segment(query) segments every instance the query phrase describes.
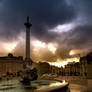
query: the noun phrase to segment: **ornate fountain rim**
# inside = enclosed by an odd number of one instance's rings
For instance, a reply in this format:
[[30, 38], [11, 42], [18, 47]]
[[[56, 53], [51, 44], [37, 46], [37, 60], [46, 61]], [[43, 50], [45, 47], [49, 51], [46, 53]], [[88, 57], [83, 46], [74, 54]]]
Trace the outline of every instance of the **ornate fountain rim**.
[[69, 84], [70, 83], [66, 82], [62, 83], [62, 81], [58, 80], [54, 80], [57, 81], [61, 82], [62, 84], [63, 85], [49, 87], [48, 88], [38, 89], [34, 92], [58, 92], [56, 91], [61, 90], [65, 88], [68, 88]]

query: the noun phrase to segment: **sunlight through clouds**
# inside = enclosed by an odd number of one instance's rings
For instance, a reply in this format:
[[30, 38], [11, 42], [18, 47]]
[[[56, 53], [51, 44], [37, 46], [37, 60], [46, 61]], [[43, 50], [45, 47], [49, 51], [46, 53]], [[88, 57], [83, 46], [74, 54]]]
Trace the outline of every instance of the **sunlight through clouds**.
[[54, 55], [57, 48], [52, 44], [48, 44], [48, 48]]
[[59, 59], [58, 58], [56, 62], [49, 62], [50, 65], [58, 67], [63, 67], [64, 69], [65, 65], [66, 65], [70, 62], [79, 62], [79, 58], [72, 58], [64, 60]]
[[46, 43], [39, 41], [33, 41], [32, 43], [35, 48], [39, 48], [40, 47], [45, 48], [46, 47]]
[[73, 23], [67, 23], [69, 24], [65, 24], [59, 25], [54, 28], [49, 30], [49, 31], [58, 33], [67, 32], [71, 30], [75, 27], [75, 24]]
[[12, 52], [15, 48], [17, 45], [17, 43], [15, 42], [13, 43], [6, 43], [5, 42], [4, 47], [7, 52]]
[[56, 44], [52, 43], [48, 43], [46, 44], [45, 42], [37, 41], [39, 40], [35, 41], [32, 41], [32, 43], [34, 51], [39, 52], [40, 52], [39, 49], [40, 48], [46, 48], [51, 52], [52, 52], [54, 55], [57, 49], [56, 46]]

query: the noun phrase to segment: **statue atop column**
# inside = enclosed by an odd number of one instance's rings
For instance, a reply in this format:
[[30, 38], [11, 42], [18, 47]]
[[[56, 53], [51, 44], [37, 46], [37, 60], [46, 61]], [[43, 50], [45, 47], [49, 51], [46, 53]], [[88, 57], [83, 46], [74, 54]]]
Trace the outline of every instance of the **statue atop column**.
[[25, 23], [24, 24], [26, 28], [26, 54], [25, 63], [27, 63], [32, 64], [33, 62], [30, 57], [30, 28], [32, 25], [29, 21], [29, 16], [27, 16], [27, 22]]

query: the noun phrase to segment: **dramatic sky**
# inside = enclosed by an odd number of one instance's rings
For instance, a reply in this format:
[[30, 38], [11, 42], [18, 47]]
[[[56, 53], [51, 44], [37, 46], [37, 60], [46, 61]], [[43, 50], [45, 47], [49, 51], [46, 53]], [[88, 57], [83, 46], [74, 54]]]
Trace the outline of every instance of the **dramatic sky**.
[[92, 51], [92, 40], [91, 42], [92, 36], [92, 0], [0, 0], [0, 55], [6, 55], [10, 52], [15, 54], [16, 55], [21, 55], [25, 56], [25, 32], [24, 22], [26, 22], [26, 16], [28, 15], [30, 16], [30, 20], [33, 26], [32, 25], [31, 32], [31, 36], [30, 40], [31, 44], [31, 56], [34, 61], [39, 61], [39, 60], [43, 61], [47, 61], [51, 62], [60, 60], [64, 59], [73, 58], [83, 55], [91, 51]]

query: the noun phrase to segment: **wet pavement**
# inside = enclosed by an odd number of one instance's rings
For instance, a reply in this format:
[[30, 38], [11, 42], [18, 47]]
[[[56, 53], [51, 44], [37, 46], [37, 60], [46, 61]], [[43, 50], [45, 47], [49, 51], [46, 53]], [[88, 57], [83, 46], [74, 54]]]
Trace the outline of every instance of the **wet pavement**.
[[92, 92], [92, 88], [88, 88], [87, 86], [83, 86], [78, 84], [71, 84], [69, 85], [70, 91], [71, 92]]

